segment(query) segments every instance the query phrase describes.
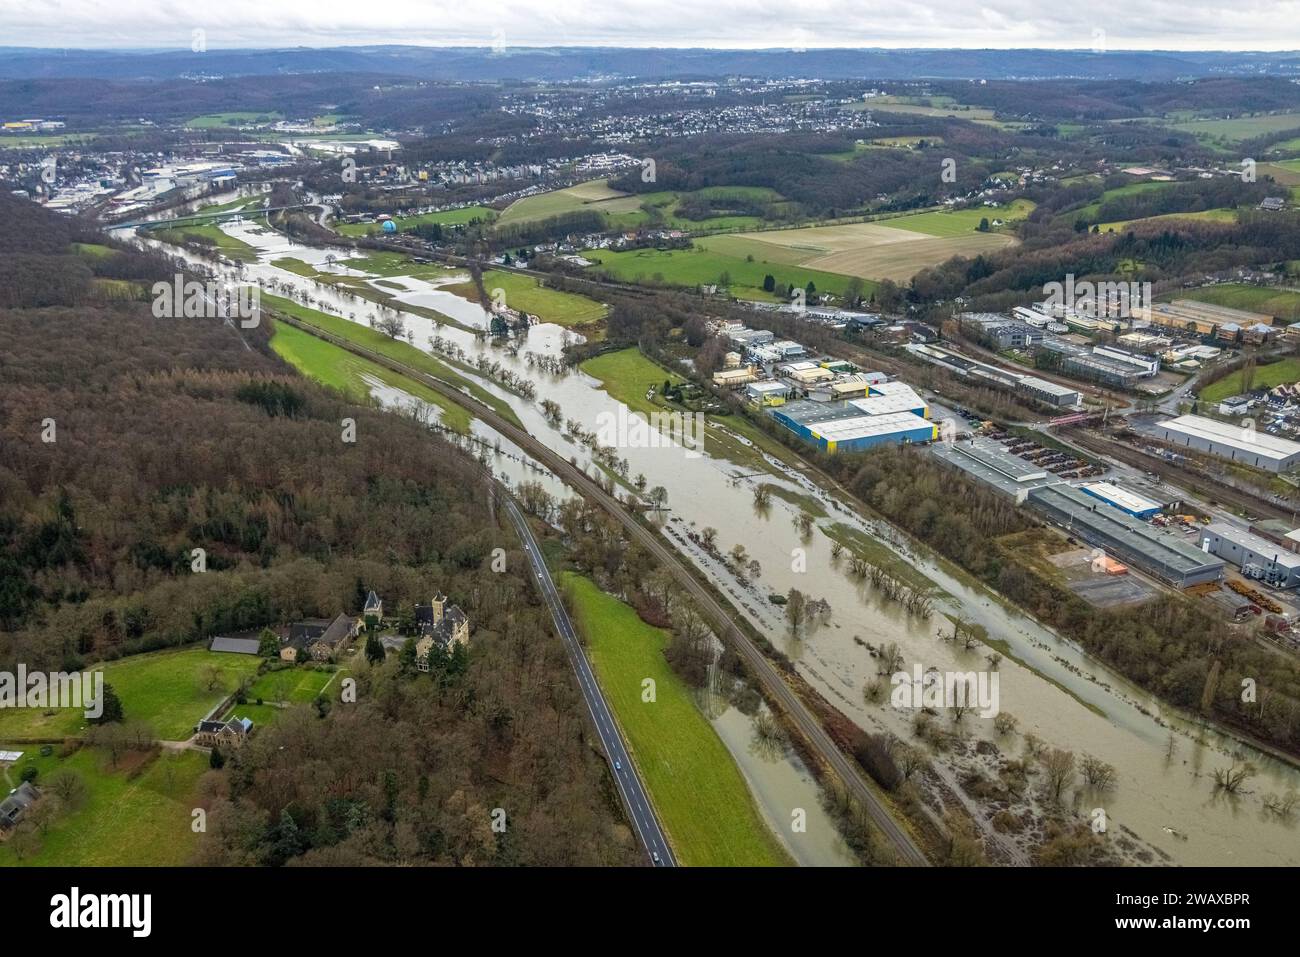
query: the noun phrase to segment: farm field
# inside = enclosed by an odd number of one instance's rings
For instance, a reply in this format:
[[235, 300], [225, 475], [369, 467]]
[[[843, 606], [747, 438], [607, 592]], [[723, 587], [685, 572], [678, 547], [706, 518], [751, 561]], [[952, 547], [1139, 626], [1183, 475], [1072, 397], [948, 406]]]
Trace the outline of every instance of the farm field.
[[1260, 164], [1257, 171], [1258, 175], [1271, 176], [1280, 184], [1284, 186], [1293, 186], [1300, 185], [1300, 159], [1293, 159]]
[[610, 188], [606, 180], [594, 180], [567, 188], [522, 198], [515, 201], [503, 211], [497, 221], [499, 227], [540, 220], [575, 211], [589, 209], [616, 217], [621, 221], [628, 213], [638, 220], [645, 218], [640, 209], [642, 197], [623, 193]]
[[[1256, 366], [1253, 382], [1253, 389], [1274, 387], [1281, 384], [1292, 384], [1300, 381], [1300, 358], [1286, 358], [1269, 364]], [[1204, 402], [1216, 403], [1226, 398], [1240, 393], [1243, 386], [1242, 371], [1239, 370], [1207, 386], [1199, 394], [1199, 399]]]
[[1300, 128], [1300, 111], [1270, 115], [1237, 117], [1230, 119], [1201, 119], [1193, 118], [1179, 119], [1172, 122], [1166, 121], [1162, 124], [1201, 138], [1227, 144], [1234, 143], [1264, 135]]
[[[39, 836], [36, 852], [20, 860], [8, 842], [0, 845], [0, 866], [176, 866], [186, 864], [199, 839], [191, 829], [192, 811], [199, 804], [198, 780], [208, 768], [208, 754], [197, 751], [147, 753], [126, 751], [115, 768], [107, 751], [85, 747], [65, 758], [40, 756], [36, 748], [15, 747], [25, 755], [9, 772], [15, 783], [22, 767], [30, 763], [39, 767], [38, 788], [56, 771], [65, 769], [78, 775], [85, 784], [85, 799], [77, 806], [60, 812], [47, 831]], [[142, 760], [150, 761], [140, 774], [132, 778], [130, 769]]]
[[952, 117], [992, 125], [1001, 125], [995, 118], [993, 109], [961, 105], [951, 97], [943, 96], [925, 97], [879, 96], [852, 105], [851, 109], [860, 111], [885, 112], [935, 117]]
[[771, 252], [756, 244], [746, 247], [746, 252], [736, 253], [735, 236], [702, 237], [693, 249], [675, 250], [644, 249], [623, 251], [589, 250], [582, 254], [596, 265], [590, 268], [607, 271], [616, 279], [627, 282], [652, 283], [691, 287], [716, 284], [725, 286], [737, 297], [774, 302], [774, 296], [763, 289], [764, 276], [772, 274], [776, 282], [805, 288], [812, 281], [817, 291], [842, 294], [849, 281], [848, 276], [789, 263], [792, 254], [774, 246]]
[[184, 124], [189, 129], [211, 129], [227, 127], [243, 124], [263, 124], [275, 122], [284, 118], [283, 114], [276, 112], [263, 113], [234, 111], [221, 113], [208, 114], [192, 118]]
[[1180, 290], [1163, 298], [1177, 298], [1190, 299], [1217, 305], [1269, 314], [1284, 323], [1300, 321], [1300, 293], [1272, 287], [1237, 284], [1220, 284], [1189, 290]]
[[[788, 864], [789, 858], [758, 812], [741, 773], [722, 742], [694, 702], [691, 691], [669, 667], [662, 653], [668, 633], [645, 624], [631, 607], [600, 591], [590, 579], [566, 572], [558, 580], [573, 609], [576, 625], [585, 637], [592, 664], [629, 743], [629, 751], [645, 779], [654, 804], [683, 864], [690, 866], [776, 866]], [[641, 700], [642, 681], [648, 677], [656, 682], [656, 700], [648, 705]]]
[[[250, 656], [211, 653], [204, 647], [192, 647], [181, 650], [154, 652], [131, 656], [93, 667], [104, 671], [106, 683], [111, 685], [121, 701], [125, 720], [149, 722], [160, 740], [183, 740], [189, 738], [195, 724], [237, 686], [240, 679], [257, 671], [258, 659]], [[81, 709], [58, 709], [49, 714], [36, 709], [0, 710], [0, 739], [76, 737], [82, 733], [87, 721]], [[209, 689], [208, 669], [214, 669], [215, 684]]]
[[1098, 224], [1099, 232], [1120, 231], [1133, 224], [1176, 220], [1203, 220], [1215, 222], [1235, 222], [1237, 218], [1237, 210], [1226, 208], [1217, 208], [1193, 212], [1164, 214], [1132, 220], [1127, 220]]
[[[610, 228], [631, 228], [657, 222], [664, 227], [686, 231], [747, 229], [762, 226], [765, 221], [761, 216], [734, 212], [727, 207], [727, 201], [739, 201], [783, 207], [785, 202], [775, 190], [762, 187], [730, 186], [708, 187], [688, 193], [669, 191], [628, 194], [609, 188], [607, 180], [597, 180], [560, 190], [517, 200], [503, 212], [497, 222], [499, 227], [533, 221], [579, 210], [592, 210], [605, 214]], [[689, 218], [679, 214], [680, 206], [686, 198], [701, 202], [716, 201], [718, 206], [709, 210], [716, 214], [700, 219]], [[643, 207], [654, 207], [657, 215], [653, 219]]]
[[[541, 286], [535, 277], [506, 270], [491, 269], [484, 273], [483, 280], [489, 295], [493, 295], [495, 289], [502, 289], [506, 306], [536, 315], [544, 321], [564, 326], [580, 326], [603, 320], [607, 310], [605, 305], [583, 296]], [[477, 287], [472, 281], [445, 286], [445, 291], [474, 302], [478, 301]]]
[[975, 228], [982, 217], [994, 218], [991, 210], [925, 213], [882, 221], [768, 231], [699, 240], [702, 246], [743, 258], [751, 255], [757, 260], [787, 264], [861, 279], [905, 281], [922, 269], [957, 255], [972, 255], [1014, 244], [1014, 237], [1002, 231], [979, 232]]
[[[394, 217], [397, 232], [402, 232], [414, 229], [420, 226], [432, 224], [447, 225], [461, 225], [477, 220], [490, 221], [495, 215], [495, 211], [485, 206], [469, 206], [463, 208], [426, 213], [412, 216], [402, 216]], [[365, 222], [338, 224], [334, 229], [341, 235], [352, 237], [360, 237], [381, 233], [381, 228], [378, 223]]]
[[[277, 296], [263, 295], [263, 304], [410, 366], [459, 388], [467, 389], [476, 398], [490, 405], [513, 422], [517, 422], [517, 417], [507, 403], [470, 380], [466, 379], [438, 358], [404, 341], [392, 339], [383, 333], [347, 319], [321, 312]], [[423, 398], [437, 394], [400, 375], [397, 380], [420, 389], [411, 393]], [[329, 360], [329, 355], [318, 350], [308, 353], [309, 359], [324, 362]], [[353, 360], [360, 358], [335, 347], [330, 347]], [[445, 409], [450, 403], [440, 397], [437, 404]], [[313, 371], [329, 372], [331, 368], [310, 367]], [[317, 338], [301, 331], [300, 335], [312, 339]], [[331, 374], [339, 374], [335, 365]], [[394, 374], [383, 369], [388, 376]]]
[[982, 219], [999, 219], [1008, 222], [1026, 218], [1036, 206], [1032, 201], [1020, 199], [1005, 207], [976, 207], [958, 210], [939, 210], [880, 220], [880, 225], [947, 238], [963, 236], [976, 231]]

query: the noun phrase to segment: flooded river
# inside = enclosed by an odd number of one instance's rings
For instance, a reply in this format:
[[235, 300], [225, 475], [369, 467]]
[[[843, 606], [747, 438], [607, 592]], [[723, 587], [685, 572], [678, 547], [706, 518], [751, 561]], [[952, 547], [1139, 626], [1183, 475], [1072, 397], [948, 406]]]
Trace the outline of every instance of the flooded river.
[[[876, 677], [877, 662], [864, 645], [898, 644], [909, 672], [915, 663], [949, 672], [985, 669], [987, 647], [965, 650], [936, 636], [949, 614], [981, 625], [1010, 652], [998, 668], [1001, 709], [1019, 718], [1018, 736], [998, 738], [989, 718], [967, 717], [967, 732], [1016, 751], [1023, 733], [1033, 732], [1050, 745], [1096, 756], [1117, 768], [1117, 787], [1087, 804], [1103, 806], [1107, 819], [1179, 864], [1291, 865], [1300, 863], [1300, 830], [1263, 809], [1261, 795], [1300, 788], [1300, 770], [1176, 713], [1031, 619], [1006, 606], [889, 528], [856, 514], [808, 477], [771, 461], [769, 473], [758, 473], [711, 454], [706, 439], [705, 456], [694, 457], [681, 447], [618, 448], [630, 472], [668, 491], [665, 530], [683, 553], [702, 567], [769, 638], [796, 662], [800, 673], [831, 702], [867, 730], [888, 729], [910, 740], [911, 714], [863, 700], [863, 687]], [[617, 415], [620, 405], [586, 374], [551, 375], [527, 366], [525, 353], [557, 355], [573, 335], [550, 323], [528, 328], [515, 357], [461, 329], [407, 312], [403, 315], [414, 345], [426, 349], [433, 334], [462, 347], [471, 361], [481, 352], [537, 385], [537, 401], [526, 400], [484, 378], [463, 373], [509, 404], [529, 431], [591, 469], [590, 451], [547, 422], [538, 405], [543, 397], [559, 402], [565, 416], [596, 432], [603, 412]], [[761, 809], [800, 864], [851, 864], [851, 856], [817, 803], [817, 785], [794, 754], [764, 755], [749, 718], [728, 707], [710, 718], [745, 774]], [[927, 620], [908, 616], [900, 604], [885, 602], [870, 583], [850, 576], [846, 554], [834, 558], [827, 532], [837, 522], [873, 538], [935, 584], [935, 613]], [[261, 258], [243, 269], [245, 280], [273, 281], [310, 292], [314, 307], [363, 322], [376, 308], [269, 264], [285, 256], [321, 265], [331, 253], [347, 268], [343, 253], [304, 246], [245, 222], [223, 228], [258, 249]], [[486, 326], [482, 308], [426, 282], [402, 279], [404, 301], [437, 310], [469, 328]], [[766, 597], [793, 588], [830, 603], [827, 620], [799, 636], [792, 635], [781, 610]], [[717, 548], [724, 554], [739, 543], [761, 566], [761, 577], [747, 588], [687, 536], [707, 526], [717, 530]], [[569, 494], [560, 482], [523, 466], [517, 449], [501, 438], [503, 452], [493, 466], [511, 482], [540, 481], [557, 497]], [[1259, 771], [1241, 795], [1216, 793], [1212, 771], [1229, 766], [1232, 752], [1241, 752]], [[796, 525], [800, 507], [776, 496], [765, 509], [754, 505], [753, 486], [771, 484], [796, 501], [816, 500], [824, 514], [806, 534]], [[371, 389], [385, 404], [403, 404], [409, 398], [376, 380]], [[808, 812], [808, 833], [791, 834], [791, 813], [797, 807]], [[500, 437], [476, 421], [473, 433], [494, 445]]]

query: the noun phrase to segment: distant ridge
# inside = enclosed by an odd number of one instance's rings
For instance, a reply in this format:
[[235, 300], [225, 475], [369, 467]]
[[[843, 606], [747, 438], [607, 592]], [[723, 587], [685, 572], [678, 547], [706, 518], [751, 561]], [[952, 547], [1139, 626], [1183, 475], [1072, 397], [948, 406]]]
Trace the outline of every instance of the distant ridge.
[[199, 55], [186, 50], [60, 50], [0, 46], [0, 79], [98, 78], [163, 80], [187, 75], [256, 76], [328, 72], [460, 81], [588, 79], [602, 77], [635, 77], [643, 79], [712, 79], [730, 76], [844, 79], [1040, 79], [1057, 78], [1170, 80], [1195, 77], [1272, 75], [1300, 78], [1300, 52], [1222, 52], [1049, 50], [925, 49], [812, 49], [802, 53], [786, 49], [748, 50], [588, 47], [510, 47], [497, 54], [487, 48], [451, 47], [359, 46], [355, 47], [209, 50]]

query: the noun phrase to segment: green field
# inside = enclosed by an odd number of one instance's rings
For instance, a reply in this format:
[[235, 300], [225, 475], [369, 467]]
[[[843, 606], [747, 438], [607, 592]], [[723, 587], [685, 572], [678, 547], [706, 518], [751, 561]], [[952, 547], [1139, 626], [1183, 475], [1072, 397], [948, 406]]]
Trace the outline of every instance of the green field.
[[1034, 208], [1035, 204], [1029, 200], [1019, 199], [1004, 207], [977, 207], [958, 210], [930, 212], [879, 220], [879, 225], [948, 238], [963, 236], [977, 230], [982, 219], [1009, 221], [1024, 219]]
[[[536, 315], [544, 321], [566, 326], [578, 326], [600, 321], [606, 314], [606, 306], [583, 296], [540, 286], [535, 277], [506, 270], [492, 269], [484, 273], [483, 280], [489, 295], [495, 297], [497, 288], [503, 291], [505, 306]], [[477, 289], [473, 281], [445, 286], [446, 291], [474, 302], [478, 301]]]
[[[1300, 381], [1300, 358], [1287, 358], [1265, 365], [1258, 365], [1255, 370], [1252, 389], [1271, 388], [1281, 384], [1292, 384]], [[1205, 387], [1199, 394], [1200, 401], [1216, 403], [1226, 398], [1240, 393], [1243, 385], [1242, 371], [1238, 370], [1224, 378]]]
[[[610, 229], [629, 229], [651, 224], [685, 231], [747, 229], [760, 227], [766, 222], [761, 216], [735, 213], [720, 205], [713, 215], [700, 219], [691, 219], [679, 214], [679, 207], [686, 197], [707, 201], [741, 200], [762, 204], [774, 204], [779, 208], [785, 202], [778, 192], [766, 187], [729, 186], [709, 187], [688, 193], [667, 191], [627, 194], [611, 189], [606, 180], [596, 180], [568, 188], [523, 198], [510, 205], [497, 220], [499, 227], [534, 221], [580, 210], [602, 212]], [[654, 209], [653, 215], [645, 210]]]
[[1234, 143], [1264, 135], [1300, 128], [1300, 111], [1270, 115], [1236, 117], [1231, 119], [1214, 119], [1182, 118], [1162, 124], [1182, 132], [1190, 133], [1199, 138], [1224, 143]]
[[247, 243], [226, 233], [216, 223], [201, 223], [192, 225], [186, 224], [149, 231], [151, 236], [163, 242], [181, 245], [189, 238], [200, 238], [210, 240], [215, 244], [215, 249], [234, 261], [253, 262], [258, 258], [258, 251]]
[[1098, 228], [1100, 232], [1114, 231], [1118, 232], [1129, 226], [1141, 223], [1162, 222], [1173, 220], [1202, 220], [1214, 222], [1237, 222], [1237, 211], [1229, 208], [1216, 208], [1194, 212], [1174, 213], [1164, 214], [1132, 220], [1125, 220], [1099, 224]]
[[1168, 299], [1189, 299], [1227, 307], [1268, 314], [1285, 323], [1300, 321], [1300, 293], [1273, 287], [1229, 283], [1174, 292], [1162, 297]]
[[608, 187], [607, 180], [594, 180], [563, 189], [538, 194], [516, 200], [498, 217], [497, 226], [504, 226], [536, 221], [580, 210], [589, 209], [605, 214], [612, 226], [632, 226], [646, 219], [640, 209], [642, 197], [622, 193]]
[[[676, 385], [684, 381], [680, 376], [665, 369], [641, 353], [637, 346], [604, 353], [580, 363], [581, 370], [601, 382], [604, 390], [631, 410], [648, 417], [653, 413], [673, 409], [660, 398], [665, 379]], [[779, 474], [760, 453], [764, 452], [791, 465], [801, 464], [793, 453], [742, 415], [743, 414], [709, 415], [704, 442], [705, 453], [712, 457], [732, 462], [750, 472], [763, 471]], [[657, 393], [653, 399], [646, 399], [646, 394], [653, 385]]]
[[[471, 206], [458, 209], [446, 210], [411, 216], [398, 216], [393, 218], [398, 232], [404, 232], [427, 224], [454, 225], [462, 225], [476, 220], [491, 221], [496, 214], [494, 210], [481, 206]], [[338, 224], [335, 228], [339, 234], [351, 237], [360, 237], [381, 234], [382, 230], [378, 223], [363, 223]]]
[[[339, 671], [325, 671], [306, 667], [292, 666], [276, 670], [269, 671], [258, 677], [247, 693], [248, 700], [255, 703], [259, 698], [266, 702], [309, 703], [315, 700], [330, 683], [338, 680]], [[234, 709], [242, 716], [247, 706], [238, 706]]]
[[90, 259], [101, 259], [115, 254], [118, 251], [106, 245], [91, 243], [74, 242], [71, 245], [72, 250], [77, 254]]
[[230, 127], [235, 125], [254, 124], [260, 125], [274, 122], [284, 119], [283, 113], [275, 112], [264, 113], [235, 111], [210, 114], [195, 117], [185, 123], [186, 127], [192, 129], [210, 129]]
[[[458, 388], [466, 389], [474, 397], [491, 406], [512, 422], [518, 424], [517, 416], [506, 402], [484, 389], [475, 382], [465, 378], [440, 359], [404, 341], [392, 339], [383, 333], [347, 319], [321, 312], [277, 296], [262, 295], [262, 303], [271, 309], [280, 311], [424, 372]], [[337, 363], [341, 361], [315, 350], [307, 356], [308, 360], [326, 363], [319, 371], [328, 373], [333, 365], [333, 374], [339, 375]], [[412, 386], [419, 385], [406, 377], [398, 377]], [[333, 347], [353, 359], [361, 358]], [[426, 395], [437, 395], [424, 388]], [[337, 382], [328, 382], [339, 387], [343, 387]], [[440, 397], [439, 404], [448, 403]]]
[[[668, 633], [643, 623], [631, 607], [600, 591], [590, 579], [566, 572], [559, 581], [573, 609], [576, 625], [586, 640], [588, 654], [608, 700], [628, 740], [629, 750], [644, 780], [681, 863], [691, 866], [774, 866], [790, 864], [788, 856], [757, 810], [742, 774], [719, 737], [694, 702], [691, 691], [668, 666], [663, 654]], [[648, 677], [656, 683], [656, 701], [642, 702], [642, 681]]]
[[719, 251], [725, 248], [727, 241], [738, 237], [720, 236], [700, 240], [693, 249], [663, 250], [649, 249], [620, 251], [590, 250], [582, 255], [598, 265], [589, 268], [605, 270], [619, 281], [691, 287], [706, 285], [726, 285], [732, 295], [742, 298], [771, 301], [774, 297], [762, 289], [765, 275], [772, 274], [777, 282], [804, 288], [810, 280], [818, 291], [842, 295], [849, 281], [849, 276], [801, 267], [778, 261], [784, 255], [779, 249], [760, 259], [763, 250], [750, 254], [752, 259]]
[[[238, 685], [240, 679], [257, 671], [258, 659], [252, 656], [211, 653], [204, 647], [193, 647], [182, 650], [155, 652], [127, 657], [94, 668], [104, 670], [106, 683], [111, 684], [121, 701], [125, 720], [149, 722], [160, 740], [185, 740], [191, 735], [194, 725]], [[59, 709], [48, 713], [35, 709], [0, 710], [0, 738], [57, 738], [78, 736], [87, 724], [81, 709]], [[206, 672], [212, 665], [219, 670], [219, 679], [215, 687], [209, 691]]]
[[301, 330], [283, 323], [273, 323], [272, 349], [302, 374], [340, 391], [358, 401], [372, 395], [367, 376], [436, 407], [440, 411], [439, 422], [461, 435], [469, 435], [471, 418], [468, 412], [425, 385], [354, 354]]
[[7, 843], [0, 844], [0, 866], [54, 866], [77, 867], [130, 866], [176, 866], [186, 864], [199, 838], [192, 828], [192, 809], [198, 807], [198, 779], [208, 768], [208, 755], [200, 751], [162, 752], [137, 777], [130, 777], [125, 764], [139, 755], [129, 755], [120, 768], [111, 768], [108, 752], [84, 747], [67, 758], [40, 756], [36, 748], [14, 747], [26, 753], [10, 772], [15, 786], [22, 767], [31, 762], [39, 768], [38, 787], [56, 770], [65, 768], [79, 775], [86, 785], [86, 798], [80, 806], [62, 811], [39, 840], [40, 848], [37, 854], [19, 861]]

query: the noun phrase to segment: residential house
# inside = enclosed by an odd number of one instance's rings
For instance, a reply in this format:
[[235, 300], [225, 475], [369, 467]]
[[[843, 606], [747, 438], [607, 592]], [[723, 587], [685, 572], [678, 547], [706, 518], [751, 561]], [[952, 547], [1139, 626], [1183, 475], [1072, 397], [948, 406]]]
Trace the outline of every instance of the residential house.
[[215, 720], [203, 720], [195, 727], [194, 744], [206, 747], [217, 747], [228, 750], [240, 747], [247, 739], [253, 727], [252, 719], [233, 717], [229, 721]]
[[252, 655], [258, 655], [260, 647], [260, 639], [256, 633], [240, 633], [238, 634], [214, 636], [210, 645], [210, 651]]
[[9, 795], [0, 803], [0, 829], [9, 829], [15, 826], [27, 811], [40, 798], [40, 791], [29, 782], [23, 782], [19, 787], [10, 791]]
[[298, 650], [305, 649], [314, 661], [327, 661], [357, 635], [360, 628], [359, 621], [341, 613], [333, 619], [307, 619], [293, 623], [290, 627], [288, 637], [280, 652], [281, 660], [296, 661]]

